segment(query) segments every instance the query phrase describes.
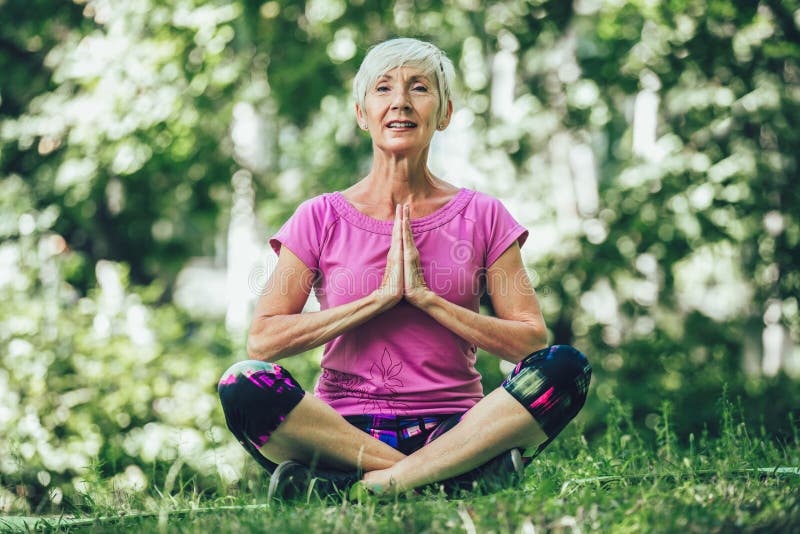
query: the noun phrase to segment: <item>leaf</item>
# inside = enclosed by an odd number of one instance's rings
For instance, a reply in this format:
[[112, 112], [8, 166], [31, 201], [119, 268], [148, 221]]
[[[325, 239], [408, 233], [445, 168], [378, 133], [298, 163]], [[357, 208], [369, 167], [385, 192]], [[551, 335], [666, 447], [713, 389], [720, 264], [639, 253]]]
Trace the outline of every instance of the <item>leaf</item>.
[[373, 362], [370, 368], [370, 377], [374, 382], [379, 376], [382, 380], [383, 376], [383, 373], [381, 369], [378, 365], [377, 363]]
[[403, 366], [403, 362], [397, 362], [397, 363], [393, 365], [388, 369], [387, 376], [390, 378], [395, 377], [401, 373]]
[[385, 381], [384, 388], [388, 389], [391, 387], [396, 388], [403, 387], [403, 384], [404, 385], [402, 381], [396, 378], [390, 378]]
[[385, 347], [383, 353], [381, 357], [381, 366], [384, 373], [392, 366], [392, 360], [391, 356]]

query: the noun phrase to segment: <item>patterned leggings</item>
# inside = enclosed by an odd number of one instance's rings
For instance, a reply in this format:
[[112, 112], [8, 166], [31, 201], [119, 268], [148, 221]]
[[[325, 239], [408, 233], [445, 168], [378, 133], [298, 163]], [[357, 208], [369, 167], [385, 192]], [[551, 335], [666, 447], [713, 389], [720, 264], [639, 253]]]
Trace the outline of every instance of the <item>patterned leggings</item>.
[[[272, 433], [306, 394], [286, 369], [276, 364], [254, 360], [235, 363], [222, 375], [218, 389], [228, 427], [245, 449], [270, 473], [276, 466], [257, 451], [267, 442]], [[526, 408], [540, 425], [548, 438], [539, 448], [536, 454], [542, 451], [575, 416], [584, 404], [591, 377], [591, 367], [583, 354], [571, 346], [555, 345], [533, 353], [522, 360], [502, 383], [502, 387]], [[410, 454], [432, 441], [457, 424], [464, 413], [417, 416], [399, 416], [378, 414], [344, 417], [349, 423], [406, 454]]]

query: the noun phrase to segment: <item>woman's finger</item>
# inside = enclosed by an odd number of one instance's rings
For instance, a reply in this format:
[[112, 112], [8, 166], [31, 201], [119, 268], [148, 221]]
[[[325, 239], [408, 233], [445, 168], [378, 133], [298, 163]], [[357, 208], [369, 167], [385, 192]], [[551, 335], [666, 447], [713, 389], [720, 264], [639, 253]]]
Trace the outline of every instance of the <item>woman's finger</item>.
[[403, 213], [403, 268], [404, 296], [411, 304], [416, 305], [428, 290], [422, 271], [420, 254], [414, 242], [413, 235], [411, 228], [410, 209], [408, 206], [404, 206]]
[[389, 270], [393, 291], [398, 292], [402, 295], [403, 277], [404, 270], [403, 261], [402, 218], [402, 207], [398, 204], [396, 205], [395, 220], [392, 233], [392, 241], [387, 260], [387, 270]]
[[413, 277], [418, 269], [419, 264], [418, 259], [419, 254], [414, 242], [413, 235], [411, 228], [410, 213], [410, 209], [408, 205], [405, 205], [403, 211], [403, 250], [404, 264], [406, 271], [406, 275], [410, 275]]
[[403, 222], [402, 226], [403, 232], [402, 236], [403, 240], [404, 255], [412, 253], [416, 249], [413, 239], [413, 234], [411, 229], [410, 214], [410, 208], [407, 204], [403, 206]]
[[402, 242], [403, 219], [402, 215], [403, 215], [401, 204], [400, 206], [399, 202], [396, 206], [395, 216], [392, 233], [392, 247], [397, 247], [401, 246]]

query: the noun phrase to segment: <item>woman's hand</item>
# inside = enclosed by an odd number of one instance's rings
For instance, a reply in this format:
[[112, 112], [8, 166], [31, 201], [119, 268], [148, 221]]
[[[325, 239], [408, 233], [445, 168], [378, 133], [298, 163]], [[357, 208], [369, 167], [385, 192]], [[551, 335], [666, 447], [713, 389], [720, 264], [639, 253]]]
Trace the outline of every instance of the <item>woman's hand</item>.
[[419, 252], [414, 242], [411, 228], [410, 213], [410, 208], [407, 204], [403, 206], [402, 217], [403, 274], [403, 294], [406, 300], [414, 306], [421, 307], [424, 300], [431, 292], [427, 286], [423, 275]]
[[404, 270], [403, 241], [402, 232], [403, 208], [398, 204], [396, 208], [395, 218], [393, 227], [391, 244], [387, 257], [386, 267], [381, 285], [375, 292], [383, 311], [388, 310], [402, 300], [404, 293]]

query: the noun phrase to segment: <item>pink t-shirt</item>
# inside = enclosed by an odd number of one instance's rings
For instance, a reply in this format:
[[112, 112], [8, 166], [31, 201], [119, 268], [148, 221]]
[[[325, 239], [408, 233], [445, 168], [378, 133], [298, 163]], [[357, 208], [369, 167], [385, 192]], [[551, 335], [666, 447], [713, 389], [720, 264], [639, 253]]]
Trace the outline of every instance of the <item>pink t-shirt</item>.
[[[325, 346], [321, 364], [323, 371], [314, 393], [342, 415], [375, 414], [418, 415], [453, 413], [469, 409], [483, 397], [479, 374], [475, 369], [476, 347], [440, 324], [428, 315], [403, 300], [395, 307], [328, 342]], [[393, 221], [378, 221], [358, 211], [338, 192], [318, 196], [302, 203], [294, 214], [269, 241], [277, 255], [283, 243], [316, 274], [314, 289], [322, 310], [339, 306], [366, 296], [378, 288], [382, 280], [391, 239]], [[446, 205], [430, 215], [411, 221], [412, 233], [420, 254], [424, 277], [429, 288], [449, 301], [478, 313], [480, 296], [485, 290], [485, 271], [517, 239], [522, 246], [528, 234], [497, 199], [472, 190], [462, 189]]]

